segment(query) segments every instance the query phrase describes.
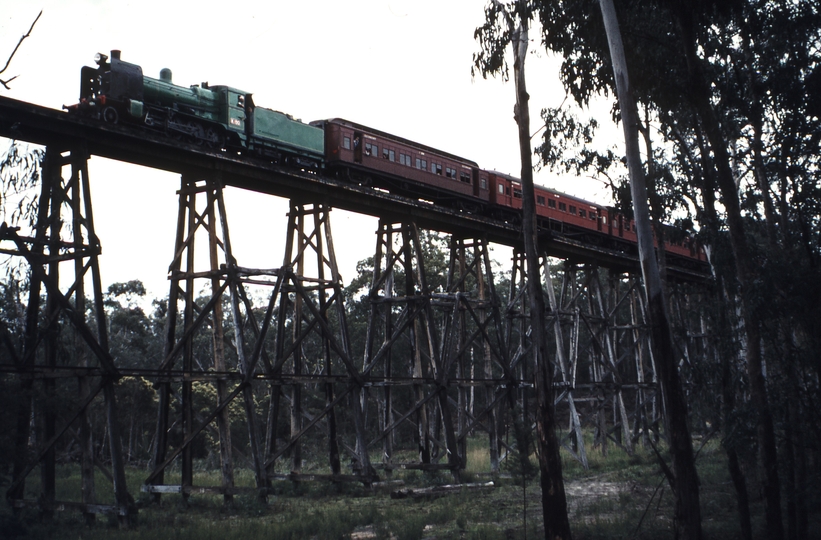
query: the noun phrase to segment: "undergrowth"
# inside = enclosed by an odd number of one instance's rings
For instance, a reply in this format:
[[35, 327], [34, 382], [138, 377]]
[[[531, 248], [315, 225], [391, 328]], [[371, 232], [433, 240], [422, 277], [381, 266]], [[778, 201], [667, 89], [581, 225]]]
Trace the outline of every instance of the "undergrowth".
[[[0, 506], [0, 538], [107, 540], [213, 540], [300, 539], [335, 540], [340, 538], [414, 540], [425, 538], [453, 538], [473, 540], [532, 539], [543, 537], [541, 500], [538, 476], [529, 478], [518, 474], [512, 460], [503, 462], [501, 474], [488, 475], [489, 462], [485, 438], [469, 440], [464, 481], [495, 483], [492, 489], [464, 491], [433, 499], [392, 499], [387, 490], [370, 490], [361, 485], [276, 481], [267, 501], [262, 502], [252, 494], [234, 496], [233, 503], [227, 506], [219, 495], [163, 495], [160, 505], [138, 490], [147, 471], [132, 468], [127, 471], [128, 488], [138, 501], [139, 511], [135, 528], [122, 530], [115, 516], [99, 515], [92, 526], [87, 526], [79, 513], [59, 512], [47, 520], [31, 509], [13, 515], [8, 506]], [[672, 524], [673, 500], [669, 486], [661, 474], [656, 455], [639, 444], [631, 455], [611, 443], [606, 456], [589, 441], [586, 446], [589, 467], [586, 471], [569, 453], [564, 453], [563, 469], [568, 497], [568, 512], [575, 539], [637, 538], [642, 539], [673, 538]], [[740, 536], [733, 492], [724, 455], [717, 442], [708, 442], [698, 454], [703, 522], [706, 537], [727, 540]], [[451, 474], [396, 470], [391, 479], [404, 481], [404, 487], [421, 488], [453, 483]], [[77, 500], [80, 483], [79, 469], [71, 464], [58, 467], [57, 500]], [[102, 504], [113, 503], [113, 491], [101, 474], [96, 479], [98, 501]], [[219, 471], [195, 470], [194, 485], [219, 485]], [[239, 469], [235, 476], [235, 485], [253, 487], [253, 473]], [[38, 498], [39, 482], [36, 470], [27, 481], [27, 498]], [[754, 530], [763, 531], [761, 501], [753, 500]], [[172, 470], [166, 476], [166, 484], [179, 482], [179, 475]], [[816, 512], [809, 529], [821, 529]], [[539, 467], [535, 456], [530, 457], [531, 466]]]

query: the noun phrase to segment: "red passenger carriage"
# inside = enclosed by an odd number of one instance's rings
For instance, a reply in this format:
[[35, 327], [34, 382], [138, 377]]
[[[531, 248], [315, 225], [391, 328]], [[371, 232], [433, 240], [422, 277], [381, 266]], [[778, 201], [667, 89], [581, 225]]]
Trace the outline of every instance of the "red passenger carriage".
[[447, 202], [476, 207], [488, 201], [487, 181], [482, 182], [478, 166], [475, 162], [393, 135], [342, 119], [330, 119], [311, 123], [325, 130], [326, 167], [337, 174], [342, 174], [354, 181], [365, 181], [379, 187], [390, 189], [398, 188], [407, 193], [413, 193], [432, 202]]

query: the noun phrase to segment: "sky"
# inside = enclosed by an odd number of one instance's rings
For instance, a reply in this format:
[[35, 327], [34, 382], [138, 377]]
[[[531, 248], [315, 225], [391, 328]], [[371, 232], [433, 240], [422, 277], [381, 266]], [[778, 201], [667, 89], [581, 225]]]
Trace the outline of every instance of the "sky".
[[[210, 2], [95, 0], [0, 0], [0, 56], [4, 60], [42, 8], [43, 14], [31, 35], [22, 45], [3, 77], [18, 76], [1, 95], [57, 109], [78, 101], [81, 66], [93, 64], [94, 53], [120, 49], [123, 60], [140, 65], [147, 76], [157, 77], [161, 68], [171, 68], [175, 84], [186, 86], [203, 82], [228, 85], [253, 93], [255, 104], [288, 113], [304, 121], [341, 117], [479, 162], [479, 166], [519, 176], [520, 166], [516, 125], [513, 117], [514, 83], [471, 76], [472, 55], [479, 50], [473, 31], [483, 23], [485, 0], [333, 0]], [[89, 163], [95, 225], [103, 250], [100, 261], [104, 284], [141, 279], [153, 299], [168, 294], [167, 269], [173, 255], [179, 176], [93, 157]], [[251, 268], [276, 268], [283, 263], [287, 200], [228, 188], [225, 197], [234, 253], [239, 265]], [[346, 283], [355, 277], [356, 262], [374, 254], [376, 219], [334, 209], [331, 220], [340, 270]], [[558, 76], [559, 60], [538, 49], [538, 33], [532, 31], [526, 70], [534, 132], [543, 107], [558, 107], [566, 97]], [[610, 203], [609, 190], [597, 180], [537, 171], [535, 182], [600, 203]], [[603, 137], [618, 142], [619, 129], [609, 123], [608, 102], [581, 114], [595, 117], [604, 125]]]

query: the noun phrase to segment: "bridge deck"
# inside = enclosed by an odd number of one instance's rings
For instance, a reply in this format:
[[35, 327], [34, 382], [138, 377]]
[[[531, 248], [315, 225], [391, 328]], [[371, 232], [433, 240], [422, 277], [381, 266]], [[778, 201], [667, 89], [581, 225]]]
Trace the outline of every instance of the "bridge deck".
[[[352, 212], [402, 221], [414, 221], [421, 227], [464, 237], [486, 237], [489, 241], [522, 249], [521, 229], [508, 223], [431, 205], [417, 200], [339, 181], [323, 176], [285, 168], [257, 159], [215, 151], [170, 139], [162, 135], [121, 125], [113, 125], [75, 116], [64, 112], [0, 96], [0, 136], [68, 150], [85, 147], [88, 154], [181, 174], [190, 174], [204, 178], [219, 177], [225, 185], [300, 201], [321, 203]], [[548, 255], [580, 262], [589, 262], [617, 270], [639, 272], [639, 261], [635, 250], [624, 252], [580, 242], [566, 236], [552, 233], [543, 237]], [[685, 281], [704, 280], [705, 274], [671, 265], [667, 273], [670, 277]]]

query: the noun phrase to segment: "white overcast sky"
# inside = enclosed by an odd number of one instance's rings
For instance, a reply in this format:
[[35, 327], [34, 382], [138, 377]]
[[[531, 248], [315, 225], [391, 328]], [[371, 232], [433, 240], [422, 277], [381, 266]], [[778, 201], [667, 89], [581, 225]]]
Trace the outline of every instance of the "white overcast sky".
[[[43, 15], [3, 76], [19, 75], [4, 96], [58, 109], [78, 100], [80, 67], [93, 64], [94, 53], [120, 49], [123, 60], [141, 65], [146, 76], [157, 77], [161, 68], [170, 67], [176, 84], [186, 86], [203, 82], [231, 85], [253, 93], [258, 105], [286, 112], [305, 121], [342, 117], [471, 159], [484, 168], [519, 175], [517, 131], [513, 117], [514, 83], [471, 77], [472, 54], [479, 49], [472, 32], [483, 22], [484, 0], [315, 0], [219, 2], [163, 0], [0, 0], [0, 55], [3, 61], [42, 8]], [[104, 284], [141, 278], [154, 298], [167, 296], [166, 271], [172, 257], [179, 177], [93, 157], [90, 164], [95, 225], [103, 247], [101, 262]], [[282, 265], [287, 203], [278, 198], [232, 191], [227, 194], [227, 217], [238, 263], [244, 267], [273, 268]], [[331, 217], [341, 273], [346, 281], [354, 277], [355, 262], [373, 254], [376, 220], [336, 210]], [[558, 61], [542, 52], [529, 55], [527, 69], [533, 130], [537, 129], [540, 108], [559, 106], [565, 96], [557, 75]], [[557, 177], [539, 171], [535, 181], [565, 192], [607, 204], [610, 195], [602, 184], [587, 178]], [[595, 113], [600, 123], [608, 124], [607, 103]], [[531, 51], [538, 48], [538, 35], [531, 33]], [[621, 131], [608, 125], [614, 141]]]

